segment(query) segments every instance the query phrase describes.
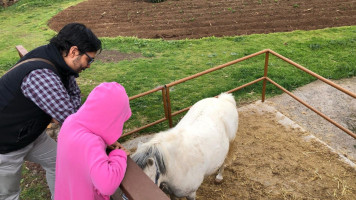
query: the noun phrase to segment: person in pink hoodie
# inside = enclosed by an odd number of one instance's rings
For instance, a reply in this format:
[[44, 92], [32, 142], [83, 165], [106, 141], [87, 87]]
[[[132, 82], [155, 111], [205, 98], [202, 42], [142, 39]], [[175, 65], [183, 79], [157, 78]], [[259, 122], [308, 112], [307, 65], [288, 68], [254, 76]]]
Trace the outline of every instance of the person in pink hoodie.
[[[56, 169], [55, 192], [55, 200], [85, 200], [110, 199], [110, 197], [118, 188], [125, 174], [127, 165], [127, 151], [117, 141], [122, 133], [124, 122], [130, 118], [131, 114], [129, 103], [129, 99], [123, 86], [115, 82], [103, 83], [96, 87], [89, 95], [86, 101], [76, 113], [69, 116], [62, 125], [58, 138]], [[106, 150], [110, 146], [115, 148], [107, 155]]]

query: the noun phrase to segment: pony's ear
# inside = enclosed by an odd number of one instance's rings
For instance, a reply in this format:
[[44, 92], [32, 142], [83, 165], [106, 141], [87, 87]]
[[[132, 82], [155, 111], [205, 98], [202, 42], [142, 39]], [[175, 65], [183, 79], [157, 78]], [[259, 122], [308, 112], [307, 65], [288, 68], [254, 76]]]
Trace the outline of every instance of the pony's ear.
[[148, 158], [147, 160], [147, 164], [150, 166], [154, 165], [154, 159], [152, 158]]

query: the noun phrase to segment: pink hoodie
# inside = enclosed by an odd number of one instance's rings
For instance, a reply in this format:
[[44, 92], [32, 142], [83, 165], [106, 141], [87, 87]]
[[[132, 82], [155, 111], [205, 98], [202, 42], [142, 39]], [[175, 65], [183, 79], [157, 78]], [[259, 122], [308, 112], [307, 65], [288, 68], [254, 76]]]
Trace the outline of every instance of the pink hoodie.
[[124, 88], [116, 82], [110, 83], [103, 83], [96, 87], [89, 95], [86, 101], [76, 113], [71, 115], [66, 119], [61, 128], [58, 139], [56, 170], [55, 193], [55, 200], [77, 200], [108, 199], [117, 190], [124, 176], [127, 165], [126, 161], [127, 157], [126, 153], [122, 150], [118, 149], [111, 151], [108, 156], [105, 151], [107, 146], [112, 144], [118, 140], [122, 133], [124, 122], [130, 118], [131, 114], [128, 97]]

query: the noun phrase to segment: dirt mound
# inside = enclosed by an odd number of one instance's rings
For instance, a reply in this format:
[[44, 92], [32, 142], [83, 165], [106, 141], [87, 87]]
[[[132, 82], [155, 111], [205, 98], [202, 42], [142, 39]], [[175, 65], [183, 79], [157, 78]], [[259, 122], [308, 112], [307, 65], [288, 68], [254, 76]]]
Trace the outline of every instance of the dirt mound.
[[103, 37], [126, 36], [135, 36], [139, 38], [155, 38], [174, 39], [197, 38], [212, 36], [232, 36], [259, 33], [285, 32], [296, 30], [311, 30], [332, 27], [352, 25], [356, 25], [356, 6], [354, 0], [299, 0], [295, 1], [275, 0], [238, 1], [228, 0], [169, 0], [159, 3], [152, 3], [142, 0], [88, 0], [64, 10], [50, 20], [49, 27], [58, 32], [65, 24], [75, 21], [83, 23], [90, 27], [98, 36]]

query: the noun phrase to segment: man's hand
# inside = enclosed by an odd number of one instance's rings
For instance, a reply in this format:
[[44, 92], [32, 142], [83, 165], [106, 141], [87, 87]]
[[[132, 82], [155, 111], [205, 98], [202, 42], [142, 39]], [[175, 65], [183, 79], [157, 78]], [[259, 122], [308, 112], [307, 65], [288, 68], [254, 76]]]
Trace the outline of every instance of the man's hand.
[[56, 119], [52, 118], [51, 123], [59, 124], [59, 123]]

